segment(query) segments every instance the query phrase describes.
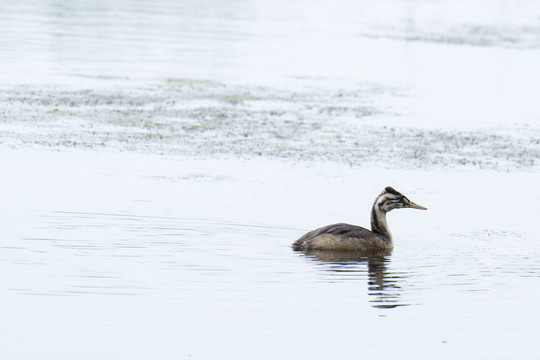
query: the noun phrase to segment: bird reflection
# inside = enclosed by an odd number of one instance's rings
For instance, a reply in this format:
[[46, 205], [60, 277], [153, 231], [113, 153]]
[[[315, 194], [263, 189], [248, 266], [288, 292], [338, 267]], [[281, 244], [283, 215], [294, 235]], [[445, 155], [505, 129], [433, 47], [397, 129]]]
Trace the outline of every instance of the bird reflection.
[[330, 274], [335, 275], [359, 275], [367, 273], [364, 264], [367, 264], [368, 286], [368, 293], [370, 297], [370, 305], [376, 308], [394, 308], [408, 305], [400, 301], [402, 289], [399, 284], [403, 278], [403, 274], [401, 274], [389, 271], [388, 266], [391, 260], [390, 254], [385, 252], [368, 254], [359, 252], [318, 250], [311, 250], [303, 253], [309, 258], [330, 266], [326, 267]]

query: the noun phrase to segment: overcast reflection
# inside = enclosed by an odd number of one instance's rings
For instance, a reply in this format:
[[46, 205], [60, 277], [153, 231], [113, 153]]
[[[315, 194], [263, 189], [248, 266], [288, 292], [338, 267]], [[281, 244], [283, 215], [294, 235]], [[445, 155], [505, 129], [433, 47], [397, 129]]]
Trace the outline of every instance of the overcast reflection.
[[[370, 305], [376, 308], [394, 308], [409, 305], [403, 302], [401, 298], [403, 289], [400, 284], [403, 282], [406, 273], [398, 273], [389, 269], [389, 265], [391, 261], [391, 255], [383, 253], [367, 255], [361, 252], [335, 251], [313, 250], [305, 253], [307, 257], [327, 265], [325, 268], [328, 272], [342, 279], [356, 279], [363, 277], [367, 274], [368, 289], [368, 293], [370, 297]], [[348, 275], [353, 275], [352, 278]]]

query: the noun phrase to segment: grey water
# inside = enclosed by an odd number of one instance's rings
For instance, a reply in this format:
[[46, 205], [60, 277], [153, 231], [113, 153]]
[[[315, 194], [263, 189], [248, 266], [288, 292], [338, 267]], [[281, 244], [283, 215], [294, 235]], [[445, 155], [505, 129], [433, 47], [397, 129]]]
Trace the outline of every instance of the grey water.
[[[540, 87], [540, 6], [532, 1], [306, 1], [130, 1], [0, 2], [0, 182], [1, 194], [0, 291], [0, 355], [12, 359], [237, 359], [359, 357], [449, 359], [468, 357], [537, 359], [540, 352], [540, 262], [539, 209], [540, 113], [536, 102]], [[304, 253], [291, 250], [291, 243], [310, 229], [341, 221], [368, 227], [370, 208], [375, 196], [389, 184], [429, 211], [395, 210], [387, 218], [396, 242], [393, 253], [385, 256], [329, 252]]]

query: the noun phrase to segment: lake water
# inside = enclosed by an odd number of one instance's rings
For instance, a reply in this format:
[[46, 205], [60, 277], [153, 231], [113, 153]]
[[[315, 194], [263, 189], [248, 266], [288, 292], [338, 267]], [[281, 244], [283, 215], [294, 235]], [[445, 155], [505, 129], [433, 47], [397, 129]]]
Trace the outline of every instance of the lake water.
[[[460, 357], [537, 359], [540, 354], [540, 231], [539, 225], [540, 179], [540, 5], [532, 1], [477, 1], [473, 3], [446, 1], [165, 1], [3, 2], [0, 17], [0, 78], [1, 242], [0, 355], [10, 359], [319, 359], [342, 357], [453, 359]], [[387, 218], [395, 239], [394, 253], [379, 258], [326, 252], [307, 254], [291, 250], [292, 242], [309, 230], [339, 221], [368, 226], [371, 202], [389, 184], [429, 211], [395, 210]]]

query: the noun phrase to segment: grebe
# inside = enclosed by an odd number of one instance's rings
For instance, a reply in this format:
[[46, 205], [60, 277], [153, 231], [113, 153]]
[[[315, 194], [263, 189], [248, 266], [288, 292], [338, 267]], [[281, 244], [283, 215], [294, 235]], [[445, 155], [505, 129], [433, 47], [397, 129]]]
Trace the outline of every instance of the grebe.
[[293, 249], [306, 251], [313, 250], [341, 250], [370, 252], [391, 251], [393, 248], [393, 242], [391, 234], [386, 221], [386, 213], [394, 209], [403, 208], [410, 208], [424, 210], [428, 209], [412, 202], [405, 196], [391, 187], [388, 186], [375, 200], [372, 208], [371, 217], [371, 231], [362, 227], [343, 223], [336, 224], [325, 226], [307, 233], [292, 244]]

